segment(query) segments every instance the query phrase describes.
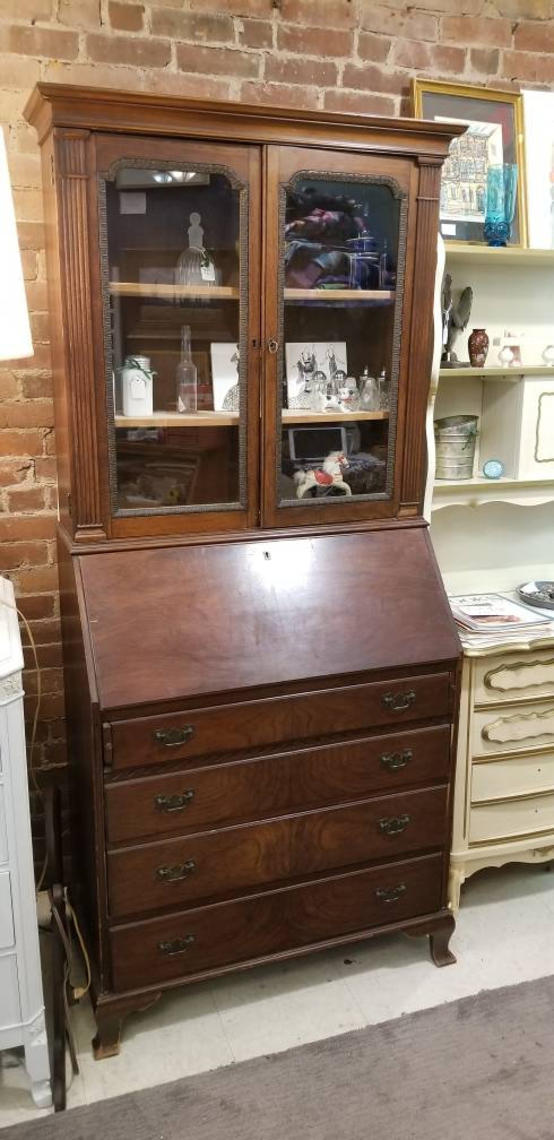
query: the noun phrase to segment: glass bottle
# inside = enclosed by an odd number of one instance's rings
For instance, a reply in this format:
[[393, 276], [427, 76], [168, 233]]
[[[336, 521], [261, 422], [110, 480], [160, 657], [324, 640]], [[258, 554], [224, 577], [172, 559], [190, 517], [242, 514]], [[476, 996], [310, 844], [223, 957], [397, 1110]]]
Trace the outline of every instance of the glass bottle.
[[190, 326], [183, 326], [181, 332], [181, 354], [176, 374], [177, 386], [177, 412], [183, 413], [197, 412], [198, 387], [197, 382], [197, 368], [192, 359], [191, 346]]
[[390, 387], [385, 368], [382, 369], [377, 380], [379, 396], [379, 409], [381, 410], [388, 411], [390, 406]]
[[359, 380], [360, 398], [360, 405], [363, 410], [368, 411], [376, 411], [380, 410], [380, 399], [379, 386], [376, 378], [370, 375], [367, 367], [365, 367], [362, 375]]

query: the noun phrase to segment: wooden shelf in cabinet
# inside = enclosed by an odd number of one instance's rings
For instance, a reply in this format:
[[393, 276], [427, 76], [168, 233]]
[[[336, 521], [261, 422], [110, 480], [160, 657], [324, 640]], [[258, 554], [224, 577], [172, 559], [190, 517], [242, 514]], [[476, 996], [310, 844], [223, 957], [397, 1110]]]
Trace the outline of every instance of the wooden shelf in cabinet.
[[194, 413], [160, 412], [154, 413], [150, 416], [134, 417], [135, 416], [116, 415], [114, 419], [115, 427], [127, 429], [140, 428], [175, 427], [199, 427], [234, 426], [238, 424], [239, 418], [238, 413], [233, 413], [206, 411], [201, 411]]
[[328, 412], [317, 412], [285, 409], [282, 413], [283, 422], [288, 424], [292, 423], [347, 422], [366, 420], [379, 421], [387, 420], [389, 416], [389, 411]]
[[311, 303], [319, 303], [323, 304], [341, 301], [356, 301], [389, 302], [395, 299], [395, 291], [383, 290], [341, 289], [322, 289], [284, 288], [284, 300]]
[[513, 264], [550, 267], [554, 269], [554, 250], [540, 249], [534, 249], [511, 246], [503, 247], [491, 247], [483, 244], [459, 243], [445, 241], [446, 259], [464, 260], [477, 264], [485, 264], [493, 267]]
[[239, 289], [231, 286], [200, 285], [186, 286], [160, 283], [156, 284], [132, 282], [119, 282], [111, 281], [109, 285], [110, 293], [115, 296], [142, 297], [155, 297], [167, 299], [196, 299], [239, 300]]

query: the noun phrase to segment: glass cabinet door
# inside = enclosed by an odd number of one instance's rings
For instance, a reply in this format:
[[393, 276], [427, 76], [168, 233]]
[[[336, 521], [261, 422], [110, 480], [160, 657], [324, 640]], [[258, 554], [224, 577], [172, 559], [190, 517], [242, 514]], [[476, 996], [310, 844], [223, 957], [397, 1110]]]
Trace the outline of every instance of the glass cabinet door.
[[277, 289], [267, 310], [269, 372], [269, 387], [274, 403], [270, 443], [272, 472], [266, 478], [268, 521], [319, 523], [349, 518], [387, 517], [395, 511], [395, 462], [398, 421], [402, 302], [405, 271], [407, 198], [410, 184], [409, 161], [273, 148], [270, 161], [273, 214], [278, 221], [278, 240], [273, 243]]
[[159, 140], [123, 140], [104, 136], [98, 148], [102, 264], [112, 533], [117, 534], [183, 529], [182, 514], [187, 514], [186, 529], [236, 529], [253, 524], [257, 513], [257, 384], [248, 353], [249, 344], [258, 343], [257, 269], [251, 252], [259, 247], [259, 158], [257, 149]]

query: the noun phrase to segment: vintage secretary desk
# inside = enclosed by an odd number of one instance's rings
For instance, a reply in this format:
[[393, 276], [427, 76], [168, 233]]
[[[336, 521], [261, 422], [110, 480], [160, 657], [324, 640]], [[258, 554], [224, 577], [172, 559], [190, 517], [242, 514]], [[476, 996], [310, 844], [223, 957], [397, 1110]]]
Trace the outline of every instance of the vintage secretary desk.
[[421, 512], [426, 466], [424, 424], [432, 345], [432, 310], [441, 165], [456, 125], [215, 103], [40, 84], [26, 108], [42, 146], [55, 381], [60, 510], [59, 549], [70, 759], [74, 780], [76, 886], [93, 959], [97, 1057], [118, 1051], [121, 1019], [178, 984], [392, 930], [429, 936], [436, 964], [454, 961], [447, 944], [455, 924], [446, 904], [459, 646]]

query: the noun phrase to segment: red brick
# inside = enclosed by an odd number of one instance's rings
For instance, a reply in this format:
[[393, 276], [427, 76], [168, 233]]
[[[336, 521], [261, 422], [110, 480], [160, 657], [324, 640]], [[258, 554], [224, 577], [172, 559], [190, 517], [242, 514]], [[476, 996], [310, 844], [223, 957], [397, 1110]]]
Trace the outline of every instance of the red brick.
[[[62, 648], [60, 644], [50, 644], [52, 645], [39, 646], [35, 645], [37, 659], [39, 668], [61, 668], [63, 663], [62, 656]], [[29, 646], [24, 649], [24, 664], [26, 669], [36, 669], [35, 655], [32, 648]]]
[[545, 22], [524, 22], [515, 28], [514, 37], [514, 47], [518, 50], [524, 50], [532, 52], [549, 53], [554, 53], [554, 24], [545, 25]]
[[[57, 523], [56, 515], [53, 513], [30, 517], [20, 516], [16, 517], [8, 515], [0, 520], [0, 535], [3, 542], [26, 540], [51, 539], [55, 538]], [[49, 614], [31, 616], [52, 616]]]
[[77, 33], [68, 30], [50, 29], [34, 26], [14, 25], [0, 29], [0, 50], [41, 58], [56, 58], [70, 60], [77, 58], [79, 44]]
[[307, 24], [314, 24], [318, 26], [329, 26], [342, 28], [354, 26], [357, 18], [356, 11], [356, 5], [348, 0], [280, 0], [280, 12], [282, 20]]
[[[59, 620], [52, 618], [51, 619], [33, 620], [29, 622], [31, 633], [36, 644], [40, 645], [55, 644], [61, 642], [61, 628]], [[26, 630], [22, 626], [22, 641], [24, 645], [29, 645], [29, 640]]]
[[101, 4], [100, 0], [60, 0], [60, 4], [57, 18], [62, 23], [72, 27], [89, 28], [96, 28], [100, 27], [101, 21]]
[[[368, 0], [361, 13], [361, 27], [372, 32], [383, 33], [389, 36], [398, 36], [418, 40], [422, 40], [434, 42], [438, 39], [438, 19], [436, 15], [408, 8], [404, 6], [398, 9], [394, 9], [374, 4]], [[433, 7], [439, 8], [439, 2]]]
[[327, 57], [347, 57], [352, 54], [353, 46], [353, 31], [334, 29], [331, 35], [329, 29], [292, 24], [279, 26], [277, 30], [277, 44], [278, 50], [302, 55]]
[[37, 254], [34, 250], [24, 249], [21, 252], [21, 258], [23, 274], [25, 281], [31, 281], [36, 279], [37, 275], [38, 263]]
[[243, 46], [257, 48], [267, 48], [272, 46], [273, 40], [273, 25], [269, 21], [250, 19], [242, 19], [238, 26], [238, 35], [239, 43]]
[[40, 343], [48, 343], [50, 338], [50, 325], [49, 314], [46, 312], [35, 312], [30, 314], [30, 321], [33, 344]]
[[199, 97], [217, 100], [231, 99], [230, 79], [226, 79], [203, 76], [199, 79], [195, 74], [188, 75], [182, 72], [170, 72], [166, 70], [153, 70], [148, 72], [148, 90], [152, 93], [171, 95]]
[[464, 72], [466, 61], [466, 49], [464, 48], [438, 44], [431, 47], [431, 60], [433, 69], [439, 73], [459, 76]]
[[39, 486], [35, 486], [28, 488], [18, 488], [8, 492], [8, 504], [9, 510], [15, 513], [41, 511], [45, 509], [46, 502], [45, 497], [45, 489]]
[[37, 458], [34, 460], [35, 474], [37, 481], [52, 483], [57, 482], [57, 470], [56, 459], [52, 457], [46, 458]]
[[52, 18], [54, 0], [2, 0], [1, 12], [4, 19], [14, 18], [20, 20], [24, 20], [33, 21], [38, 20], [47, 22]]
[[39, 566], [48, 564], [48, 544], [44, 541], [13, 543], [0, 542], [0, 572], [15, 570], [22, 566]]
[[420, 70], [429, 70], [431, 63], [431, 50], [429, 44], [408, 40], [398, 39], [392, 44], [391, 58], [391, 62], [401, 67], [410, 68]]
[[510, 46], [512, 41], [512, 25], [508, 19], [478, 18], [471, 16], [460, 16], [458, 17], [445, 17], [441, 24], [441, 39], [465, 45], [489, 45], [493, 47]]
[[296, 107], [308, 109], [315, 109], [318, 105], [318, 90], [314, 88], [282, 85], [273, 83], [258, 83], [248, 82], [241, 85], [241, 101], [258, 105], [271, 106]]
[[21, 380], [21, 387], [22, 395], [27, 399], [52, 398], [52, 378], [49, 372], [38, 375], [33, 375], [23, 376]]
[[[270, 16], [274, 7], [274, 0], [189, 0], [189, 9], [194, 10], [199, 10], [203, 12], [207, 10], [225, 11], [238, 16]], [[182, 7], [182, 0], [176, 0], [176, 7]], [[157, 4], [160, 0], [152, 0]], [[163, 4], [165, 0], [161, 0]]]
[[0, 373], [0, 400], [9, 400], [17, 398], [20, 390], [18, 381], [15, 375], [10, 371]]
[[354, 92], [341, 89], [336, 89], [324, 93], [324, 109], [364, 114], [383, 116], [394, 116], [396, 111], [395, 100], [390, 96], [378, 94]]
[[[41, 670], [41, 690], [42, 694], [47, 695], [61, 694], [63, 690], [63, 671], [59, 668], [46, 668]], [[37, 693], [38, 686], [36, 670], [27, 670], [25, 674], [24, 683], [25, 693], [31, 696]], [[41, 700], [41, 712], [44, 717], [44, 713]]]
[[[16, 597], [17, 605], [27, 619], [53, 618], [56, 613], [56, 595], [52, 594], [42, 594], [32, 595], [31, 594]], [[47, 710], [43, 708], [42, 712], [44, 717]]]
[[342, 83], [344, 87], [359, 90], [364, 90], [395, 95], [401, 94], [406, 81], [404, 73], [394, 71], [390, 72], [376, 66], [369, 65], [362, 67], [351, 64], [347, 64], [344, 69]]
[[46, 281], [39, 281], [36, 280], [26, 283], [26, 295], [28, 307], [31, 312], [42, 311], [47, 311], [48, 307], [48, 289]]
[[18, 431], [5, 430], [0, 435], [2, 451], [5, 456], [16, 456], [20, 455], [25, 456], [41, 456], [43, 452], [44, 433], [38, 430]]
[[500, 59], [500, 52], [496, 49], [484, 49], [474, 48], [470, 50], [470, 66], [472, 70], [482, 75], [497, 75]]
[[34, 400], [29, 402], [19, 402], [7, 401], [0, 405], [0, 428], [4, 427], [8, 428], [47, 427], [53, 424], [53, 405], [51, 400], [38, 401]]
[[5, 486], [11, 486], [24, 482], [33, 470], [33, 462], [29, 459], [17, 459], [0, 459], [0, 485]]
[[53, 768], [64, 767], [67, 763], [67, 744], [65, 740], [47, 741], [44, 746], [44, 756], [42, 768]]
[[248, 78], [257, 77], [259, 70], [259, 57], [254, 54], [250, 54], [228, 48], [219, 48], [181, 44], [177, 46], [177, 66], [183, 71], [203, 73], [207, 75], [227, 75]]
[[367, 60], [375, 62], [382, 62], [386, 60], [391, 46], [391, 38], [371, 33], [361, 32], [358, 41], [358, 56], [363, 60]]
[[227, 15], [209, 14], [205, 15], [168, 9], [155, 9], [151, 15], [151, 31], [156, 35], [168, 36], [173, 39], [191, 40], [197, 42], [232, 42], [234, 38], [234, 26], [232, 18]]
[[513, 51], [506, 51], [502, 53], [501, 73], [507, 80], [549, 84], [554, 83], [554, 55], [543, 55]]
[[269, 55], [266, 59], [265, 72], [265, 79], [270, 82], [274, 82], [286, 84], [315, 85], [321, 87], [328, 87], [335, 86], [337, 81], [337, 69], [335, 64], [327, 61], [312, 59], [285, 59]]
[[109, 3], [109, 17], [111, 26], [116, 30], [131, 31], [142, 31], [144, 15], [144, 6], [141, 4], [132, 4], [120, 3], [115, 0]]
[[117, 36], [97, 34], [87, 35], [86, 46], [87, 54], [91, 60], [100, 62], [129, 64], [135, 67], [159, 67], [164, 66], [169, 62], [171, 55], [171, 44], [165, 40], [159, 40], [148, 37]]
[[45, 243], [45, 237], [44, 226], [41, 222], [26, 221], [26, 222], [18, 220], [17, 225], [18, 241], [21, 250], [26, 249], [37, 250], [44, 249]]

